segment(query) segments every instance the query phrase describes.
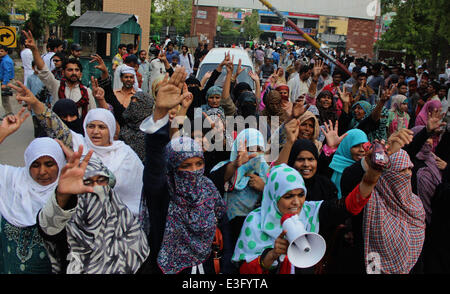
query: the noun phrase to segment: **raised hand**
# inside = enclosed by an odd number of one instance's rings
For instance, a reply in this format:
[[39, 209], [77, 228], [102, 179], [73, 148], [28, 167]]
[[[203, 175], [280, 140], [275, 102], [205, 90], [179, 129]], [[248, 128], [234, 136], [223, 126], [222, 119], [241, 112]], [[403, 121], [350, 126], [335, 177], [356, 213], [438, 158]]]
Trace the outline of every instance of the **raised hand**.
[[292, 110], [291, 117], [296, 119], [298, 118], [306, 112], [305, 100], [304, 97], [300, 96], [293, 105]]
[[222, 72], [223, 68], [223, 66], [224, 66], [231, 60], [230, 56], [230, 52], [226, 52], [225, 55], [225, 56], [222, 62], [218, 65], [217, 70], [218, 72]]
[[91, 149], [80, 164], [80, 159], [83, 153], [83, 147], [84, 146], [80, 145], [78, 151], [72, 153], [65, 145], [60, 145], [62, 148], [68, 159], [66, 164], [61, 171], [57, 189], [56, 193], [58, 197], [59, 196], [77, 195], [80, 194], [90, 193], [94, 192], [93, 187], [87, 186], [84, 184], [83, 180], [86, 169], [93, 152]]
[[97, 101], [101, 101], [105, 100], [105, 92], [103, 88], [99, 87], [98, 82], [99, 81], [92, 76], [91, 75], [92, 93], [94, 97]]
[[250, 77], [253, 81], [258, 82], [260, 81], [259, 76], [257, 74], [250, 70], [248, 73]]
[[249, 155], [246, 148], [247, 141], [245, 139], [245, 143], [244, 141], [241, 141], [239, 145], [237, 158], [233, 161], [233, 164], [235, 168], [238, 168], [257, 156], [259, 155], [256, 153], [251, 154]]
[[245, 72], [245, 68], [243, 67], [242, 66], [242, 61], [243, 60], [239, 59], [238, 64], [235, 75], [235, 80], [244, 70]]
[[444, 118], [445, 114], [441, 114], [441, 111], [438, 109], [436, 109], [431, 112], [428, 113], [428, 118], [426, 127], [428, 132], [430, 133], [433, 132], [438, 132], [441, 127], [446, 126], [446, 123], [441, 120]]
[[299, 133], [300, 128], [299, 130], [300, 122], [297, 120], [299, 119], [292, 119], [287, 123], [285, 124], [286, 138], [288, 143], [292, 144], [297, 140]]
[[188, 109], [193, 101], [193, 94], [188, 91], [188, 88], [186, 82], [183, 87], [183, 99], [181, 102], [181, 104], [182, 108], [187, 109]]
[[28, 88], [22, 83], [18, 81], [17, 82], [18, 87], [10, 83], [7, 85], [17, 92], [16, 97], [17, 100], [19, 104], [23, 104], [21, 103], [24, 102], [29, 105], [34, 105], [40, 102]]
[[25, 112], [26, 108], [22, 107], [19, 112], [15, 115], [9, 115], [3, 119], [3, 120], [0, 126], [0, 142], [4, 140], [3, 139], [17, 131], [30, 114], [31, 113]]
[[324, 62], [320, 60], [318, 60], [314, 63], [313, 72], [313, 76], [316, 78], [318, 78], [320, 75], [322, 71], [324, 66]]
[[99, 64], [95, 66], [93, 66], [97, 69], [101, 71], [103, 72], [101, 73], [108, 73], [108, 70], [102, 58], [97, 54], [93, 54], [95, 55], [91, 55], [91, 61], [90, 59], [89, 63], [97, 62]]
[[394, 133], [389, 137], [386, 145], [387, 151], [389, 156], [397, 152], [406, 145], [407, 145], [412, 142], [413, 138], [413, 131], [409, 129], [404, 128]]
[[24, 35], [26, 39], [25, 40], [25, 47], [26, 47], [32, 50], [38, 50], [38, 48], [31, 32], [31, 31], [28, 30], [28, 31], [23, 30], [22, 32]]
[[343, 87], [343, 91], [341, 90], [339, 86], [337, 88], [339, 95], [339, 97], [343, 103], [348, 104], [350, 104], [351, 103], [353, 99], [352, 94], [351, 92], [347, 92], [345, 87]]
[[323, 130], [326, 138], [327, 145], [332, 148], [337, 148], [342, 141], [348, 134], [346, 133], [341, 136], [338, 135], [338, 121], [336, 121], [334, 127], [331, 120], [329, 120], [329, 124], [328, 125], [325, 121], [324, 123], [325, 129]]
[[388, 101], [393, 94], [394, 92], [394, 86], [390, 87], [392, 88], [386, 88], [383, 92], [380, 98], [380, 103], [384, 103]]
[[225, 65], [227, 70], [227, 74], [228, 74], [232, 75], [234, 70], [234, 54], [231, 59], [231, 60], [228, 61]]
[[169, 80], [167, 73], [159, 90], [156, 99], [156, 107], [167, 112], [171, 109], [180, 104], [184, 98], [192, 94], [189, 92], [182, 93], [182, 90], [185, 86], [185, 80], [187, 75], [184, 67], [177, 67], [172, 75]]

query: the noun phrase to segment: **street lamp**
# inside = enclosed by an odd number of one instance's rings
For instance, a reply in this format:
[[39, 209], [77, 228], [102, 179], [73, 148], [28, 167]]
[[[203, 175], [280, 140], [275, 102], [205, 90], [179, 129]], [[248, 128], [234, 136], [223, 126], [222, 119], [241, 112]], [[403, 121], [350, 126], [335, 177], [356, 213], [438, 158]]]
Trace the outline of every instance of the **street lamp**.
[[[243, 34], [245, 30], [244, 31], [244, 27], [241, 27], [240, 30], [240, 39], [241, 39]], [[244, 48], [245, 46], [245, 42], [244, 43]], [[243, 39], [245, 40], [245, 38]], [[240, 41], [239, 42], [240, 44]]]

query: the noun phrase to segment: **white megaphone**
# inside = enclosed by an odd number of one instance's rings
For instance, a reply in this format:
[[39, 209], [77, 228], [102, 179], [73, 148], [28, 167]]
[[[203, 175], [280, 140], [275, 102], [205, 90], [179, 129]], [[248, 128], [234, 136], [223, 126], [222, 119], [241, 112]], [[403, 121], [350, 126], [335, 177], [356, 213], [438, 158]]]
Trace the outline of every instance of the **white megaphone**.
[[326, 243], [322, 236], [316, 233], [306, 231], [304, 225], [300, 220], [298, 215], [285, 215], [282, 219], [282, 228], [287, 232], [286, 237], [290, 244], [287, 251], [288, 258], [291, 264], [298, 268], [308, 268], [313, 266], [319, 262], [325, 254], [326, 248]]

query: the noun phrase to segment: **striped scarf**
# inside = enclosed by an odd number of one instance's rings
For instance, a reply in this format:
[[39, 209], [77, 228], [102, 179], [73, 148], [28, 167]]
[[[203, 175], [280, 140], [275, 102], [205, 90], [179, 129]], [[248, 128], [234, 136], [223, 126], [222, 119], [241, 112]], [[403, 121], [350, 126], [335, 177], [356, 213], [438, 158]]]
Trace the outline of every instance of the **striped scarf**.
[[380, 273], [391, 274], [407, 274], [416, 263], [421, 253], [425, 235], [425, 212], [420, 198], [412, 192], [411, 177], [400, 173], [403, 169], [414, 166], [405, 150], [401, 150], [390, 156], [391, 168], [383, 173], [376, 186], [364, 211], [363, 231], [364, 235], [364, 249], [365, 263], [369, 273], [373, 265]]
[[[85, 116], [87, 115], [89, 103], [89, 97], [88, 92], [86, 86], [85, 88], [81, 82], [78, 84], [80, 89], [81, 95], [81, 99], [76, 102], [77, 108], [82, 108], [82, 119], [84, 120]], [[60, 86], [58, 91], [58, 95], [59, 99], [66, 99], [65, 91], [66, 87], [66, 82], [68, 81], [64, 78], [62, 78], [60, 82]]]

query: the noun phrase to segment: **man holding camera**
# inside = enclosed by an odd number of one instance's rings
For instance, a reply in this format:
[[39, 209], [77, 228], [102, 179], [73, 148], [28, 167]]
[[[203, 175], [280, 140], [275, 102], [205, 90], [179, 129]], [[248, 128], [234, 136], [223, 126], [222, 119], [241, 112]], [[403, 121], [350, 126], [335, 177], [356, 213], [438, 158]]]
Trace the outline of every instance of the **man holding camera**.
[[9, 97], [13, 95], [10, 89], [7, 85], [10, 81], [14, 79], [14, 64], [13, 60], [9, 57], [9, 47], [2, 45], [0, 45], [0, 56], [1, 60], [0, 67], [1, 94], [2, 101], [2, 105], [5, 111], [4, 116], [0, 118], [1, 120], [8, 115], [12, 114], [12, 109], [9, 101]]

